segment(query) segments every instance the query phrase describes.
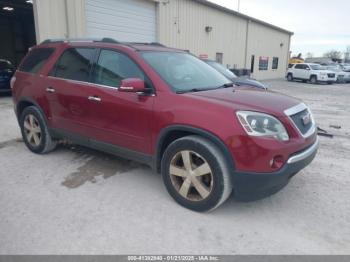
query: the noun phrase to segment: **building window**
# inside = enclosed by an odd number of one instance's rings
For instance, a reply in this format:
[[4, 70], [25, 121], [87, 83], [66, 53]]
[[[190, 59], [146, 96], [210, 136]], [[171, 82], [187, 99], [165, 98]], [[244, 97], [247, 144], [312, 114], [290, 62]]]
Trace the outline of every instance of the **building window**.
[[216, 53], [216, 60], [218, 63], [223, 64], [223, 53]]
[[259, 57], [259, 69], [260, 71], [267, 70], [268, 70], [268, 65], [269, 57]]
[[278, 65], [279, 59], [278, 57], [273, 57], [272, 68], [273, 69], [278, 69]]

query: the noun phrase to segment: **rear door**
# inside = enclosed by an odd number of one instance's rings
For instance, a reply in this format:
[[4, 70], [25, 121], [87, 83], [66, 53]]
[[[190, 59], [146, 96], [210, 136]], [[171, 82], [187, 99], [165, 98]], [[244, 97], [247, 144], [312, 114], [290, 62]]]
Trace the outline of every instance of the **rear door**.
[[45, 89], [49, 101], [52, 118], [52, 127], [72, 133], [87, 136], [89, 135], [87, 127], [88, 120], [89, 92], [91, 87], [89, 83], [92, 66], [92, 62], [95, 55], [96, 49], [92, 48], [78, 47], [68, 47], [62, 54], [56, 63], [53, 69], [50, 73]]

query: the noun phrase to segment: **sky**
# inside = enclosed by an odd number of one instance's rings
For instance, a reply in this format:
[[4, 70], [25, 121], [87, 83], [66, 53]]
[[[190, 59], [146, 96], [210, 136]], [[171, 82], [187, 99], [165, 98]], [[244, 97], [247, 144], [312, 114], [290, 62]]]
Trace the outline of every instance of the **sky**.
[[[304, 58], [309, 51], [315, 56], [321, 56], [326, 52], [333, 49], [340, 51], [345, 52], [347, 46], [350, 46], [350, 0], [256, 0], [240, 0], [240, 12], [250, 16], [288, 30], [295, 33], [292, 37], [291, 50], [293, 54], [303, 53]], [[215, 3], [237, 11], [238, 7], [238, 0], [208, 0]]]

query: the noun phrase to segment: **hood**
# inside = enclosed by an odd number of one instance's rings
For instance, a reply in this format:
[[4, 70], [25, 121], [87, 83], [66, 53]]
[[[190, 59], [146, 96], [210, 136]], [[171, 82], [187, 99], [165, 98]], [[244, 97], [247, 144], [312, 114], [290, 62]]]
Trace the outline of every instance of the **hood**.
[[215, 103], [230, 107], [235, 111], [240, 110], [245, 110], [261, 112], [283, 117], [285, 116], [284, 111], [288, 109], [301, 103], [301, 101], [295, 98], [284, 95], [276, 92], [266, 91], [260, 89], [245, 87], [240, 87], [236, 88], [225, 88], [212, 90], [186, 94], [186, 96], [203, 100], [207, 100], [208, 102]]
[[266, 89], [266, 86], [263, 84], [255, 80], [247, 78], [246, 78], [241, 77], [237, 78], [231, 80], [236, 84], [241, 85], [247, 85], [259, 88]]
[[335, 72], [336, 71], [326, 70], [320, 70], [319, 69], [320, 73], [325, 73], [330, 74], [328, 73], [334, 74]]

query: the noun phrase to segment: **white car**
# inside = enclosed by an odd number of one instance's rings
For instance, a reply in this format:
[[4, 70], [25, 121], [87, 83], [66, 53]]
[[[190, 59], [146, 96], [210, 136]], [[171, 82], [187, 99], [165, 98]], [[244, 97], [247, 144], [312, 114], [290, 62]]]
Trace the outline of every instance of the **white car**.
[[346, 63], [341, 63], [340, 65], [343, 71], [350, 72], [350, 64]]
[[319, 83], [321, 82], [331, 84], [337, 82], [336, 73], [329, 70], [325, 70], [322, 66], [318, 64], [308, 63], [298, 63], [300, 64], [295, 64], [290, 68], [289, 68], [287, 72], [287, 76], [286, 76], [288, 81], [298, 80], [302, 80], [304, 82], [310, 81], [313, 84]]
[[345, 72], [341, 67], [341, 66], [335, 64], [334, 66], [333, 64], [331, 65], [324, 66], [325, 69], [334, 72], [336, 74], [336, 78], [338, 83], [349, 83], [350, 81], [350, 72]]

